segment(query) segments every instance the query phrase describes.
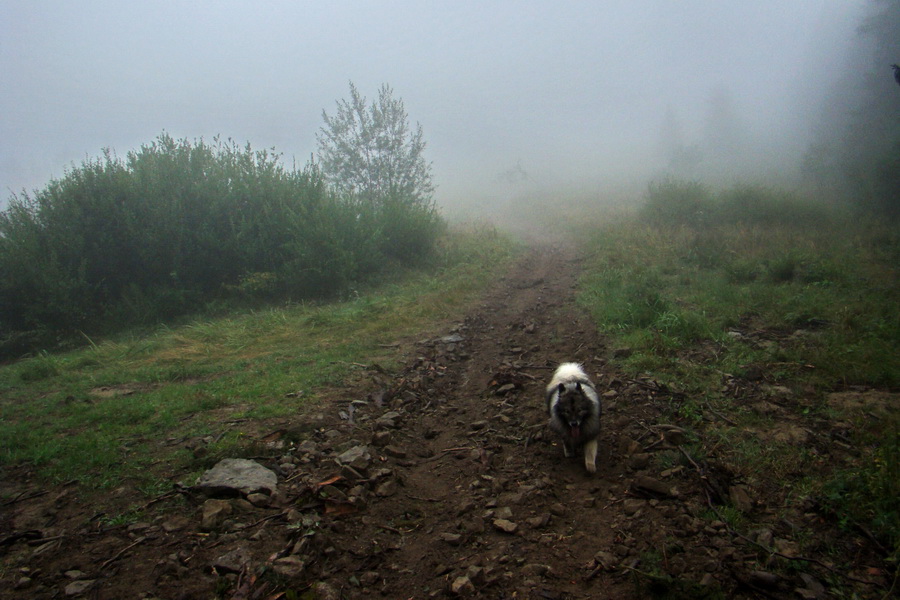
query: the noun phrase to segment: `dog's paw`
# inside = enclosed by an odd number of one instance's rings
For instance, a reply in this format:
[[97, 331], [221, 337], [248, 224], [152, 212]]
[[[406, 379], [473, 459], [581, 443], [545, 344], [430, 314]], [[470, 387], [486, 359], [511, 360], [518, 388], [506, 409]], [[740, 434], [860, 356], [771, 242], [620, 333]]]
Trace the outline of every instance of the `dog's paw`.
[[585, 466], [588, 472], [592, 474], [596, 473], [596, 466], [594, 462], [590, 462], [586, 461]]

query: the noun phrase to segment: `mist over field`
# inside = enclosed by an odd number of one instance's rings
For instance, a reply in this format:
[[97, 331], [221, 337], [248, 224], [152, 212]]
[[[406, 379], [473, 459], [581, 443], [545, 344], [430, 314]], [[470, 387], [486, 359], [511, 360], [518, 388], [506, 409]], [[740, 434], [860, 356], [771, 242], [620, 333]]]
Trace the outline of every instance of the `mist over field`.
[[725, 182], [751, 177], [768, 181], [791, 181], [826, 109], [837, 111], [829, 98], [845, 76], [865, 1], [777, 0], [743, 3], [714, 1], [517, 2], [151, 3], [33, 1], [1, 0], [0, 5], [0, 189], [3, 205], [11, 194], [35, 190], [108, 147], [121, 156], [165, 132], [176, 138], [209, 139], [217, 135], [282, 153], [286, 166], [305, 164], [314, 152], [323, 109], [331, 112], [352, 80], [364, 96], [375, 97], [379, 85], [387, 82], [404, 101], [411, 120], [422, 125], [437, 188], [435, 199], [447, 216], [464, 218], [519, 197], [572, 195], [588, 198], [631, 194], [663, 172]]

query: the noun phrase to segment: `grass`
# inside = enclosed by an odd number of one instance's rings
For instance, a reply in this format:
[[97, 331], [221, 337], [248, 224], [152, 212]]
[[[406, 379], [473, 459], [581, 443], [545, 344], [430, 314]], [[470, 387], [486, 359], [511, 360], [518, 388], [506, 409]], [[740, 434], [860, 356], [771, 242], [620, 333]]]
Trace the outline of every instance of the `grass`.
[[[290, 305], [215, 318], [202, 318], [178, 327], [161, 326], [151, 335], [97, 341], [81, 350], [58, 354], [44, 354], [0, 368], [0, 466], [32, 469], [39, 478], [57, 482], [79, 479], [84, 488], [108, 489], [128, 482], [151, 492], [175, 475], [193, 475], [223, 456], [255, 444], [267, 419], [286, 419], [346, 381], [354, 363], [377, 363], [389, 369], [400, 359], [395, 342], [426, 331], [439, 331], [442, 325], [459, 316], [515, 252], [514, 244], [494, 231], [486, 229], [450, 233], [443, 242], [441, 266], [427, 270], [409, 271], [380, 286], [335, 303]], [[201, 440], [203, 452], [193, 452], [185, 447], [193, 440]]]
[[[591, 228], [583, 235], [592, 257], [580, 284], [579, 300], [611, 340], [611, 349], [628, 348], [620, 363], [633, 376], [650, 376], [686, 394], [684, 400], [669, 405], [672, 416], [703, 430], [703, 453], [711, 453], [760, 493], [783, 499], [787, 511], [812, 497], [826, 504], [841, 527], [862, 527], [880, 541], [888, 558], [900, 559], [900, 511], [897, 507], [900, 454], [896, 421], [860, 418], [825, 403], [827, 393], [848, 389], [896, 390], [900, 385], [900, 316], [897, 301], [900, 296], [900, 236], [890, 224], [876, 223], [767, 189], [742, 186], [717, 193], [701, 185], [669, 181], [650, 186], [645, 206], [637, 213]], [[790, 438], [804, 429], [828, 433], [839, 422], [852, 422], [846, 448], [814, 435], [802, 443]], [[777, 395], [778, 414], [761, 414], [754, 404]]]

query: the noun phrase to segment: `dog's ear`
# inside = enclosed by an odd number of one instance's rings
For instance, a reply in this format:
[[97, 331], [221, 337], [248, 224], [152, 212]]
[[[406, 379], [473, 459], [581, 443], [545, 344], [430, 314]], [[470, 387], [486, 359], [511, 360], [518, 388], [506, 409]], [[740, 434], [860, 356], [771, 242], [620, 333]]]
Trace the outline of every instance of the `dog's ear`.
[[560, 394], [564, 394], [566, 390], [565, 385], [561, 383], [559, 384], [558, 385], [558, 393]]

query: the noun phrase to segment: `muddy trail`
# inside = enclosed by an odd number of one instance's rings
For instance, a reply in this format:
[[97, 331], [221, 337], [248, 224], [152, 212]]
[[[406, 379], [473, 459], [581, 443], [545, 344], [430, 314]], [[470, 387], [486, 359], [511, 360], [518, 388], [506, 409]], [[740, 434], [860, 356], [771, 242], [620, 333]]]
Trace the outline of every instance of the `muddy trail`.
[[[617, 350], [608, 347], [573, 298], [581, 259], [557, 246], [531, 249], [464, 320], [427, 339], [403, 343], [405, 365], [392, 373], [375, 364], [351, 365], [356, 383], [262, 438], [253, 459], [279, 475], [273, 495], [208, 499], [181, 487], [143, 505], [146, 521], [116, 527], [99, 525], [94, 508], [78, 504], [75, 484], [35, 495], [28, 493], [3, 506], [1, 597], [6, 598], [361, 598], [640, 598], [669, 593], [670, 597], [825, 598], [820, 581], [826, 572], [805, 561], [790, 578], [761, 569], [759, 544], [740, 536], [715, 517], [714, 502], [754, 503], [741, 488], [693, 459], [681, 446], [686, 431], [662, 417], [679, 396], [650, 379], [625, 378], [608, 360]], [[561, 443], [548, 431], [542, 389], [561, 361], [580, 361], [602, 395], [603, 413], [597, 474], [588, 475], [580, 458], [564, 459]], [[656, 460], [662, 451], [681, 460]]]

